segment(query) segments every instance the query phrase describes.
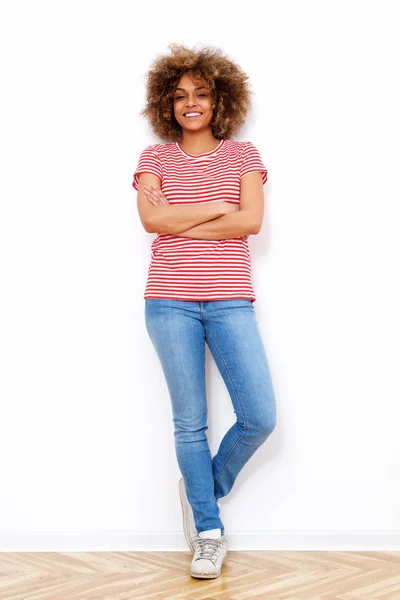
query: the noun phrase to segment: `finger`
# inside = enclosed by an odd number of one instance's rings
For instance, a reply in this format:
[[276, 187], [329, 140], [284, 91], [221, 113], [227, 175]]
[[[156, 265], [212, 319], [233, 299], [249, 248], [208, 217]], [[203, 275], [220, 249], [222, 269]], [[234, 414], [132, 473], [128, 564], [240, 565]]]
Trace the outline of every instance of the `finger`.
[[158, 199], [161, 204], [169, 204], [169, 203], [166, 197], [162, 192], [158, 191], [157, 190], [154, 194], [154, 197]]
[[157, 188], [152, 187], [151, 191], [155, 197], [156, 197], [160, 199], [166, 199], [165, 196], [161, 190]]
[[158, 200], [156, 196], [151, 192], [148, 192], [147, 197], [150, 201], [150, 198], [153, 202], [153, 203], [157, 201]]
[[158, 199], [159, 199], [159, 195], [157, 190], [156, 189], [152, 189], [151, 192], [153, 198]]
[[151, 186], [152, 188], [150, 192], [153, 198], [157, 200], [159, 205], [169, 205], [169, 203], [165, 195], [157, 188], [155, 188]]
[[152, 201], [152, 203], [156, 206], [161, 206], [161, 204], [159, 200], [153, 198]]

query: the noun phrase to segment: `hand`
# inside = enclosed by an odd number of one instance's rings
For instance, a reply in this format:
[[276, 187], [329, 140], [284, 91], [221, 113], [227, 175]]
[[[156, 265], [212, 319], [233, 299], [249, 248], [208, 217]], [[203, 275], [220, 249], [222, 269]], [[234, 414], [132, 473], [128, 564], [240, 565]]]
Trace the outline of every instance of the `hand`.
[[246, 240], [248, 239], [249, 235], [250, 234], [245, 234], [247, 235], [241, 236], [240, 235], [241, 239]]
[[160, 189], [156, 188], [152, 185], [144, 187], [144, 192], [147, 198], [153, 205], [158, 206], [168, 204], [169, 206], [169, 202], [165, 196]]

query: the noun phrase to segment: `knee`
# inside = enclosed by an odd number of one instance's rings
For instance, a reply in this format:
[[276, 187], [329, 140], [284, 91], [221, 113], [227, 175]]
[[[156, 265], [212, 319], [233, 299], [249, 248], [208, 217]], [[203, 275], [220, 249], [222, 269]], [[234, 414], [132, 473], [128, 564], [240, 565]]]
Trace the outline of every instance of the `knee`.
[[190, 443], [207, 440], [206, 433], [208, 426], [205, 418], [201, 418], [195, 421], [191, 421], [179, 420], [175, 418], [173, 419], [174, 427], [174, 434], [175, 438], [181, 442], [188, 442]]
[[275, 411], [265, 415], [257, 420], [255, 427], [257, 437], [264, 441], [269, 437], [274, 430], [276, 426], [276, 415]]

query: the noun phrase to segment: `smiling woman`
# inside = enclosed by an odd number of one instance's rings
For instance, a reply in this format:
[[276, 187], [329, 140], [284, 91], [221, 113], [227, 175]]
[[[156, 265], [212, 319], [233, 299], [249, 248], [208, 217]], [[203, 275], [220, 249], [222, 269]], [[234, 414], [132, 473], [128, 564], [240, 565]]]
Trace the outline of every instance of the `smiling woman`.
[[[250, 106], [250, 93], [245, 72], [219, 50], [207, 47], [196, 51], [171, 43], [169, 55], [157, 57], [147, 75], [147, 104], [141, 114], [147, 117], [154, 131], [165, 142], [148, 145], [140, 154], [132, 184], [138, 192], [137, 203], [140, 219], [147, 232], [157, 234], [151, 245], [151, 258], [144, 295], [146, 328], [161, 363], [168, 387], [173, 414], [176, 455], [182, 475], [179, 485], [185, 537], [194, 555], [190, 569], [191, 576], [201, 578], [218, 578], [227, 553], [227, 542], [217, 500], [230, 492], [241, 469], [275, 429], [276, 421], [275, 397], [265, 349], [258, 328], [254, 305], [256, 299], [251, 274], [251, 260], [247, 237], [260, 231], [264, 213], [263, 184], [267, 182], [268, 173], [258, 150], [251, 141], [236, 141], [231, 138], [241, 128]], [[207, 405], [205, 375], [205, 341], [209, 347], [229, 391], [237, 420], [225, 435], [215, 456], [212, 460], [207, 439]]]
[[175, 119], [182, 129], [182, 136], [185, 140], [185, 143], [181, 144], [181, 148], [186, 147], [186, 151], [196, 154], [201, 154], [208, 151], [206, 146], [211, 144], [211, 150], [218, 146], [219, 140], [214, 138], [211, 128], [211, 124], [215, 106], [213, 97], [205, 81], [199, 76], [196, 81], [191, 74], [184, 73], [180, 79], [176, 88], [173, 100], [174, 114]]
[[[183, 140], [182, 122], [176, 119], [175, 108], [178, 108], [178, 114], [189, 92], [196, 92], [196, 99], [204, 99], [212, 102], [213, 110], [213, 117], [210, 123], [215, 139], [231, 138], [241, 129], [251, 105], [251, 97], [252, 93], [248, 84], [249, 79], [247, 74], [218, 48], [208, 47], [201, 48], [197, 51], [178, 44], [170, 44], [170, 53], [156, 58], [150, 66], [146, 81], [146, 104], [140, 114], [148, 119], [155, 134], [166, 141]], [[184, 82], [179, 81], [184, 74], [190, 75], [189, 81], [185, 78]], [[202, 107], [198, 106], [192, 108], [202, 112]]]

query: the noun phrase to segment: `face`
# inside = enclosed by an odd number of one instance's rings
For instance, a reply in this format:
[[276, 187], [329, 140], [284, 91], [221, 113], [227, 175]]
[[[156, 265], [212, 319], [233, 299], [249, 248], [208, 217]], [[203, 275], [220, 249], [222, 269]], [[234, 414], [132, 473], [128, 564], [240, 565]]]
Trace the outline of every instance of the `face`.
[[176, 87], [174, 97], [174, 114], [177, 121], [184, 130], [195, 131], [210, 127], [213, 115], [213, 100], [211, 92], [209, 88], [204, 80], [199, 80], [193, 81], [189, 74], [185, 73], [180, 79]]

